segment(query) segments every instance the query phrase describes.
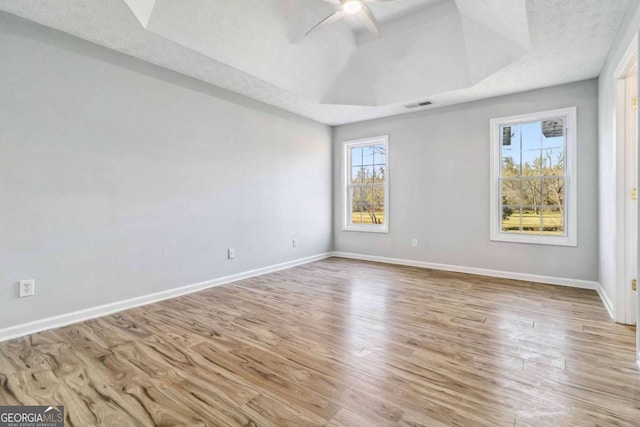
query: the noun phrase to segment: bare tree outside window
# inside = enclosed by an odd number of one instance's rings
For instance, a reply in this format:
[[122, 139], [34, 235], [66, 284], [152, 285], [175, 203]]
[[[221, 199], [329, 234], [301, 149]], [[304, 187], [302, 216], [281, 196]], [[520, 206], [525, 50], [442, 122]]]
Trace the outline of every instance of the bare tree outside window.
[[566, 188], [564, 119], [555, 119], [505, 126], [501, 128], [502, 143], [501, 154], [501, 191], [502, 231], [510, 233], [552, 235], [565, 235], [565, 196]]
[[352, 224], [384, 224], [384, 185], [386, 178], [386, 147], [380, 144], [351, 148], [351, 166], [352, 214]]
[[359, 231], [388, 232], [388, 136], [382, 136], [352, 141], [344, 142], [345, 190], [345, 199], [346, 207], [344, 229]]
[[578, 219], [576, 167], [578, 144], [576, 106], [490, 119], [491, 149], [490, 178], [490, 237], [491, 241], [564, 246], [577, 246], [577, 225]]

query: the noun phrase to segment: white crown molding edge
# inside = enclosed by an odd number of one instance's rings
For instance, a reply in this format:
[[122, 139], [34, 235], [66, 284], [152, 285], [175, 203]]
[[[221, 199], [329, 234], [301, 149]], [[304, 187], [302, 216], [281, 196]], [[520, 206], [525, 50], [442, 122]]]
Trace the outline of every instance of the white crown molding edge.
[[598, 282], [567, 278], [562, 278], [530, 274], [487, 269], [435, 263], [414, 260], [393, 258], [361, 254], [340, 252], [333, 252], [333, 256], [337, 257], [401, 265], [425, 268], [429, 269], [463, 273], [492, 277], [509, 279], [563, 286], [594, 290], [598, 290], [600, 286]]
[[311, 256], [235, 274], [150, 294], [116, 302], [37, 320], [0, 329], [0, 342], [47, 330], [61, 327], [125, 310], [196, 292], [236, 281], [266, 274], [324, 259], [333, 256], [331, 252]]

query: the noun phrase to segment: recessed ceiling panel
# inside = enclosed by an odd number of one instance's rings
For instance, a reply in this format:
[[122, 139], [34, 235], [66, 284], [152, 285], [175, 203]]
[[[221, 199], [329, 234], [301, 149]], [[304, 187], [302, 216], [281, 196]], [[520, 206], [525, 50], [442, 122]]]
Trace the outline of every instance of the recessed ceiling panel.
[[411, 25], [396, 31], [385, 32], [385, 36], [360, 45], [347, 66], [323, 99], [322, 103], [333, 104], [360, 105], [379, 106], [407, 102], [430, 97], [434, 95], [464, 88], [471, 85], [469, 74], [464, 35], [460, 16], [453, 2], [444, 2], [422, 14], [421, 25]]
[[[525, 54], [528, 38], [524, 0], [494, 0], [480, 8], [470, 0], [410, 1], [384, 2], [394, 8], [379, 9], [385, 23], [382, 36], [372, 36], [368, 43], [356, 43], [355, 27], [337, 23], [304, 37], [305, 29], [341, 7], [316, 0], [282, 0], [276, 1], [254, 0], [154, 0], [125, 0], [141, 22], [147, 21], [145, 29], [204, 55], [259, 78], [297, 95], [326, 104], [377, 106], [410, 102], [417, 96], [423, 98], [466, 88]], [[507, 16], [515, 21], [498, 27], [502, 18]]]
[[323, 2], [299, 0], [274, 1], [256, 0], [180, 0], [156, 0], [156, 6], [153, 11], [147, 30], [230, 66], [269, 82], [290, 92], [316, 101], [320, 99], [350, 58], [356, 48], [353, 32], [347, 26], [338, 26], [318, 35], [304, 37], [306, 30], [332, 11], [333, 6]]

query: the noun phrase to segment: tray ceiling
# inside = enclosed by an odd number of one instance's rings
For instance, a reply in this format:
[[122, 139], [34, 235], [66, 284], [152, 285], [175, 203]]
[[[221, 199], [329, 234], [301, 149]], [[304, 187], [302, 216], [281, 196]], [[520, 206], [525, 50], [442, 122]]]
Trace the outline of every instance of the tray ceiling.
[[381, 24], [382, 36], [375, 37], [362, 30], [357, 20], [344, 20], [306, 37], [306, 31], [337, 8], [332, 4], [318, 0], [148, 0], [0, 0], [0, 9], [28, 19], [321, 122], [333, 125], [410, 112], [405, 106], [429, 99], [435, 104], [431, 108], [585, 79], [597, 76], [629, 4], [629, 0], [418, 0], [402, 0], [368, 3]]

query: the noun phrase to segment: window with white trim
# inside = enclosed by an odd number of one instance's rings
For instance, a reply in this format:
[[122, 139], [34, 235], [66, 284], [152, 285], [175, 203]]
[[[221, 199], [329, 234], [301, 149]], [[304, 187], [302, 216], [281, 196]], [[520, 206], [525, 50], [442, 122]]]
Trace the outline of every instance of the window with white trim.
[[491, 240], [499, 241], [572, 246], [577, 246], [576, 232], [577, 228], [576, 207], [576, 107], [491, 120]]
[[388, 136], [382, 136], [371, 138], [343, 142], [343, 181], [344, 207], [343, 230], [375, 232], [388, 232], [389, 215], [388, 202], [389, 197], [388, 190], [389, 173], [388, 168], [389, 155], [388, 148]]

